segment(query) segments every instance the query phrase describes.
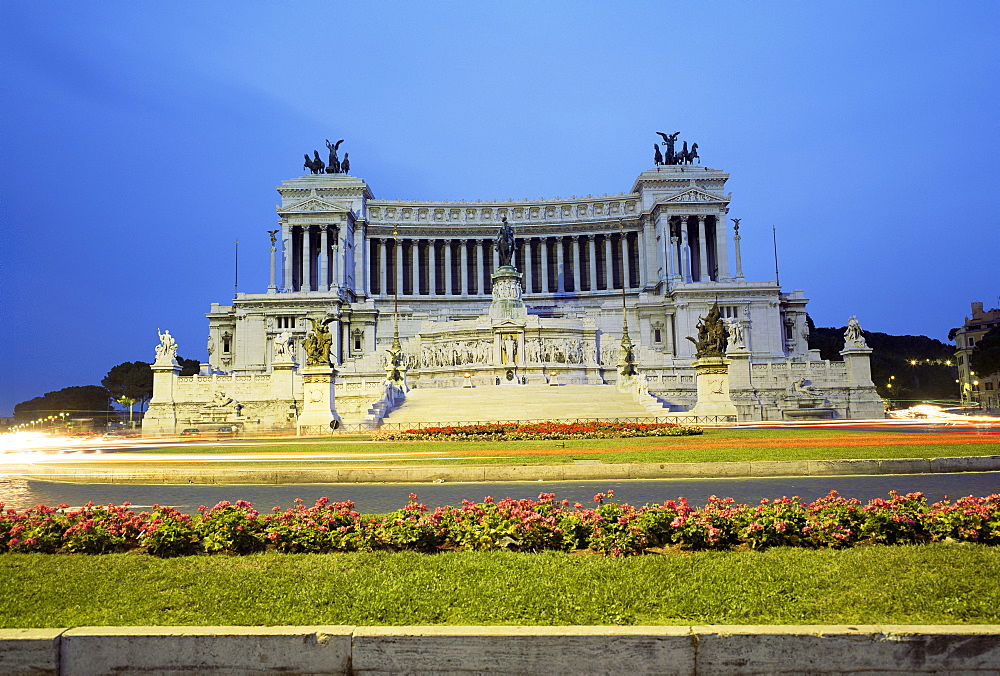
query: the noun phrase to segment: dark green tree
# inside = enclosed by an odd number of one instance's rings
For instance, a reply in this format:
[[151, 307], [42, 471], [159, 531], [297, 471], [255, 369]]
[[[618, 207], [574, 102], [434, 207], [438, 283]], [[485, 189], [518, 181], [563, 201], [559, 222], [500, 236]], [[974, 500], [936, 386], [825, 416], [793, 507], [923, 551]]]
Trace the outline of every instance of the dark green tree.
[[134, 362], [124, 362], [113, 367], [101, 381], [116, 401], [121, 404], [130, 407], [136, 403], [143, 407], [151, 399], [153, 392], [153, 376], [150, 364], [146, 362], [138, 361]]
[[180, 376], [189, 376], [198, 374], [200, 371], [200, 363], [198, 360], [188, 359], [178, 356], [177, 360], [181, 367]]
[[969, 358], [970, 369], [980, 376], [987, 376], [1000, 371], [1000, 324], [989, 330], [976, 344]]
[[66, 413], [68, 418], [94, 418], [105, 423], [109, 417], [110, 392], [104, 387], [93, 385], [67, 387], [17, 404], [14, 408], [14, 417], [19, 422], [28, 422], [39, 418]]

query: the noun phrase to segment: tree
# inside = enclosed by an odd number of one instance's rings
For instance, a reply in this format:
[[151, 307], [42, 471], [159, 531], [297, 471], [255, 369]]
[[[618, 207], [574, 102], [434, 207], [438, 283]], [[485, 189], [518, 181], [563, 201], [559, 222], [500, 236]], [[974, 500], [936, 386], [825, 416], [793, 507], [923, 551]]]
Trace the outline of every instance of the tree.
[[181, 367], [180, 376], [189, 376], [198, 374], [200, 371], [201, 365], [198, 360], [188, 359], [178, 356], [177, 360]]
[[110, 392], [104, 387], [93, 385], [68, 387], [57, 391], [49, 392], [42, 396], [16, 404], [14, 408], [14, 418], [20, 422], [26, 422], [40, 418], [66, 413], [68, 418], [93, 418], [105, 421], [109, 418], [109, 408]]
[[987, 376], [1000, 371], [1000, 324], [990, 329], [975, 345], [969, 359], [970, 369], [980, 376]]
[[151, 399], [153, 392], [153, 376], [150, 363], [137, 361], [135, 362], [124, 362], [113, 367], [101, 381], [113, 398], [121, 404], [129, 406], [130, 414], [132, 405], [136, 404], [145, 405]]

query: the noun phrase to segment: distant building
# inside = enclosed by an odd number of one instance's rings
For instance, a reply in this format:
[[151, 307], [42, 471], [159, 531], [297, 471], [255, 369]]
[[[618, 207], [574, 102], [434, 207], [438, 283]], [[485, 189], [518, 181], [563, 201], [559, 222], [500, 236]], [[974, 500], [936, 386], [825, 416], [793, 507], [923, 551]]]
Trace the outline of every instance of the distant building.
[[985, 312], [982, 302], [971, 302], [972, 317], [966, 317], [964, 325], [954, 333], [957, 350], [956, 354], [958, 366], [962, 401], [967, 404], [978, 404], [990, 409], [1000, 408], [1000, 372], [989, 374], [976, 374], [971, 370], [969, 359], [976, 345], [989, 330], [1000, 324], [1000, 309], [995, 308]]

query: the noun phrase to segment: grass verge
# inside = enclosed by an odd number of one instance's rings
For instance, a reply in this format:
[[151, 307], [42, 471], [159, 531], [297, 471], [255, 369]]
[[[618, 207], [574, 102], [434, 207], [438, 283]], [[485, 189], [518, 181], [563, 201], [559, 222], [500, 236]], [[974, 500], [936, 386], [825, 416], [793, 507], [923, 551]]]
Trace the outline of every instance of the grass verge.
[[7, 628], [124, 625], [433, 625], [828, 624], [933, 624], [1000, 623], [1000, 549], [973, 545], [933, 544], [889, 547], [875, 546], [836, 551], [777, 548], [762, 552], [704, 552], [619, 558], [549, 553], [533, 554], [458, 552], [429, 555], [414, 553], [369, 553], [318, 555], [259, 554], [241, 557], [206, 556], [163, 559], [137, 554], [68, 557], [30, 554], [0, 554], [0, 626]]
[[[939, 431], [925, 431], [708, 429], [703, 436], [612, 439], [577, 439], [561, 441], [510, 441], [494, 442], [416, 441], [376, 442], [360, 440], [270, 440], [251, 445], [243, 443], [197, 444], [132, 450], [112, 454], [115, 462], [124, 463], [133, 456], [138, 462], [147, 454], [168, 454], [177, 456], [171, 467], [183, 466], [185, 455], [212, 455], [214, 460], [195, 463], [201, 468], [278, 467], [284, 469], [348, 466], [349, 462], [377, 465], [437, 466], [444, 465], [533, 465], [570, 463], [576, 459], [597, 459], [605, 463], [637, 463], [860, 459], [926, 458], [999, 454], [998, 436], [961, 428]], [[243, 454], [306, 455], [314, 458], [278, 458], [261, 462], [237, 456]], [[59, 459], [60, 466], [90, 466], [94, 461], [82, 457], [78, 462]], [[323, 456], [338, 455], [337, 461]]]

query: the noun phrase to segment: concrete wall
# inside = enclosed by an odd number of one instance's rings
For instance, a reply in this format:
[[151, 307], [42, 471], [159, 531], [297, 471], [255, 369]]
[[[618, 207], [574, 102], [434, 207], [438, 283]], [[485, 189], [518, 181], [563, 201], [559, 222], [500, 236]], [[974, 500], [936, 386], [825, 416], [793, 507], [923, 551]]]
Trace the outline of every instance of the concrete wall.
[[1000, 625], [743, 626], [715, 625], [664, 627], [641, 626], [527, 627], [518, 626], [448, 627], [90, 627], [71, 629], [0, 629], [0, 674], [107, 674], [353, 674], [369, 676], [398, 673], [583, 674], [667, 674], [707, 676], [717, 674], [1000, 674]]

